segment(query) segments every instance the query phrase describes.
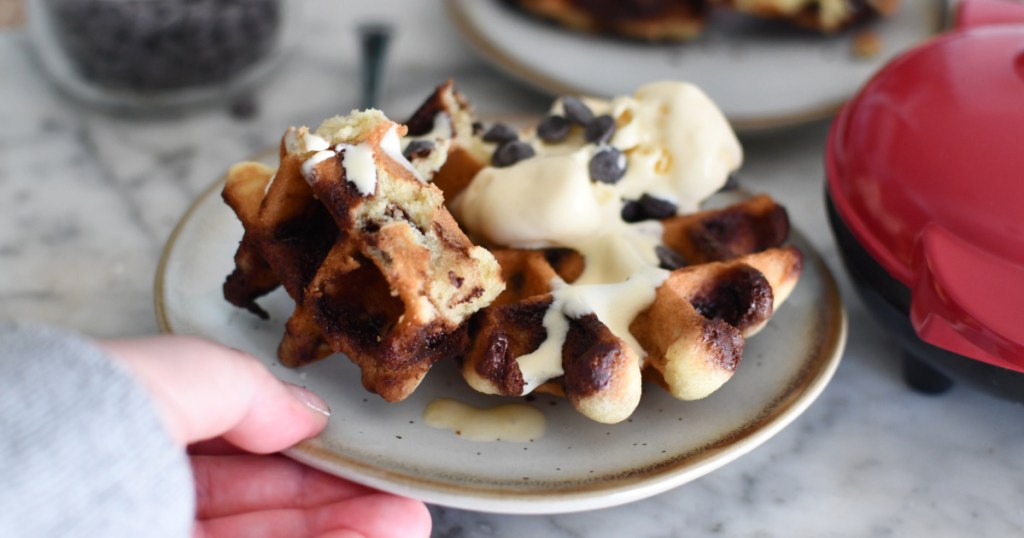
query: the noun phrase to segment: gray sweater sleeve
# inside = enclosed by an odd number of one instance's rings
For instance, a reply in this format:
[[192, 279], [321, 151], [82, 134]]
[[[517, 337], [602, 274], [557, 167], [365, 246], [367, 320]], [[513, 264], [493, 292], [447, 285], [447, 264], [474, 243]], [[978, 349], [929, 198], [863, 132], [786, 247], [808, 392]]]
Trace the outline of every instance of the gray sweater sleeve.
[[194, 515], [194, 488], [187, 457], [166, 433], [154, 402], [144, 388], [123, 368], [85, 338], [51, 328], [21, 327], [0, 322], [0, 537], [87, 536], [91, 537], [148, 536], [191, 537]]

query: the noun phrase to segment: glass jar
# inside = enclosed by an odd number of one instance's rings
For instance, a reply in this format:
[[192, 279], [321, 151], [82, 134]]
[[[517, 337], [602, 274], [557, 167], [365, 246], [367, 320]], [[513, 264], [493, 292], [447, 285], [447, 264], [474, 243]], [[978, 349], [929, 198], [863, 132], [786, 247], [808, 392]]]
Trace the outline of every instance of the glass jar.
[[125, 110], [155, 110], [227, 98], [244, 90], [269, 73], [287, 51], [295, 38], [301, 0], [28, 0], [28, 22], [30, 36], [45, 69], [59, 87], [73, 97], [98, 107]]

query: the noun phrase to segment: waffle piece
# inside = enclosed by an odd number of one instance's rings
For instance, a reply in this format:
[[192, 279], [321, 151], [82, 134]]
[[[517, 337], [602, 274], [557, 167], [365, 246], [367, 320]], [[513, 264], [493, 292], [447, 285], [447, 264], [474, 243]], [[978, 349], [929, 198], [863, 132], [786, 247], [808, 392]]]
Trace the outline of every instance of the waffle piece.
[[[552, 282], [572, 282], [582, 273], [584, 260], [577, 252], [564, 249], [526, 250], [509, 249], [494, 251], [509, 287], [492, 304], [473, 317], [469, 330], [471, 344], [462, 362], [463, 376], [471, 387], [483, 393], [518, 396], [534, 391], [551, 393], [566, 397], [580, 413], [598, 422], [617, 423], [629, 417], [639, 402], [641, 394], [641, 357], [625, 341], [614, 334], [593, 312], [572, 316], [565, 300], [553, 293]], [[557, 356], [556, 364], [545, 363], [545, 353]], [[540, 378], [543, 382], [529, 387], [529, 378]]]
[[222, 191], [222, 198], [234, 211], [242, 223], [245, 232], [234, 257], [235, 268], [225, 281], [223, 288], [224, 296], [231, 304], [246, 309], [264, 319], [269, 317], [266, 311], [256, 303], [256, 299], [274, 290], [280, 285], [280, 281], [265, 259], [259, 248], [257, 234], [254, 230], [258, 224], [260, 204], [274, 172], [271, 168], [257, 162], [243, 162], [232, 166], [227, 173], [225, 185]]
[[460, 354], [465, 346], [464, 321], [503, 289], [498, 264], [486, 250], [472, 245], [443, 206], [441, 191], [419, 178], [417, 172], [400, 154], [399, 137], [403, 128], [387, 120], [379, 111], [367, 111], [328, 120], [313, 134], [304, 128], [288, 130], [282, 142], [280, 166], [261, 200], [257, 212], [252, 209], [261, 181], [247, 176], [261, 176], [255, 164], [234, 166], [226, 183], [225, 197], [247, 229], [235, 258], [243, 261], [224, 285], [235, 303], [250, 309], [265, 282], [249, 275], [266, 276], [257, 260], [262, 259], [297, 303], [278, 351], [283, 364], [297, 366], [319, 359], [332, 352], [343, 352], [361, 367], [363, 386], [390, 401], [402, 400], [413, 391], [434, 362]]
[[721, 6], [727, 9], [761, 18], [784, 21], [793, 25], [825, 33], [834, 33], [864, 21], [892, 15], [899, 7], [900, 0], [811, 0], [793, 1], [771, 0], [669, 0], [661, 1], [639, 0], [503, 0], [508, 4], [528, 14], [551, 21], [572, 30], [651, 41], [685, 41], [697, 37], [704, 28], [712, 6]]
[[662, 220], [663, 228], [662, 240], [666, 246], [678, 253], [689, 263], [693, 264], [732, 259], [742, 255], [782, 244], [788, 233], [789, 228], [787, 211], [767, 195], [762, 194], [720, 210], [708, 210], [690, 214], [673, 216]]
[[[451, 79], [436, 88], [405, 123], [408, 129], [407, 135], [403, 140], [407, 155], [414, 166], [421, 167], [420, 163], [432, 163], [429, 175], [425, 174], [443, 192], [446, 203], [455, 198], [472, 180], [487, 160], [490, 151], [479, 137], [474, 136], [478, 128], [471, 106], [464, 96], [456, 90]], [[410, 146], [424, 148], [418, 151], [409, 151]]]
[[501, 268], [506, 287], [493, 302], [493, 306], [516, 303], [535, 296], [550, 293], [552, 280], [559, 279], [568, 283], [574, 282], [583, 272], [585, 261], [578, 252], [567, 248], [546, 248], [542, 249], [497, 249], [492, 251]]
[[[578, 411], [597, 422], [614, 423], [629, 417], [640, 400], [642, 369], [680, 399], [698, 399], [715, 391], [731, 377], [741, 359], [745, 338], [756, 333], [791, 292], [801, 271], [801, 255], [795, 248], [777, 248], [788, 235], [788, 218], [770, 198], [759, 196], [728, 207], [702, 212], [690, 219], [672, 218], [665, 221], [677, 221], [676, 234], [703, 236], [698, 232], [716, 222], [716, 237], [732, 240], [708, 243], [714, 247], [698, 248], [689, 256], [702, 262], [674, 270], [656, 290], [653, 302], [628, 325], [640, 348], [635, 350], [592, 313], [576, 317], [552, 310], [561, 308], [556, 299], [558, 286], [575, 282], [582, 273], [586, 262], [580, 254], [569, 249], [512, 249], [494, 250], [508, 286], [491, 305], [475, 315], [469, 327], [470, 347], [462, 361], [462, 374], [473, 388], [484, 393], [517, 396], [531, 390], [565, 396]], [[530, 388], [527, 379], [544, 373], [523, 374], [542, 346], [560, 345], [561, 371], [548, 372], [550, 380]], [[774, 232], [760, 235], [752, 233], [751, 220], [758, 223], [766, 214], [773, 214]], [[552, 315], [561, 317], [566, 329], [564, 340], [548, 341]]]
[[656, 2], [645, 0], [504, 0], [509, 5], [575, 30], [594, 33], [610, 34], [628, 38], [653, 41], [680, 41], [692, 39], [700, 33], [704, 25], [708, 6], [704, 0], [667, 0]]
[[797, 26], [827, 33], [836, 32], [861, 22], [883, 16], [891, 16], [898, 8], [900, 0], [806, 0], [798, 2], [775, 0], [719, 0], [722, 5], [739, 12], [763, 18], [787, 21]]
[[658, 288], [655, 300], [631, 325], [631, 330], [648, 354], [647, 363], [656, 373], [650, 376], [677, 398], [687, 400], [704, 398], [722, 386], [734, 373], [742, 357], [745, 337], [751, 336], [763, 327], [775, 309], [785, 301], [796, 282], [802, 267], [802, 258], [798, 250], [791, 247], [771, 249], [727, 262], [714, 262], [682, 268], [672, 272], [664, 284]]
[[524, 283], [520, 289], [507, 289], [493, 304], [474, 316], [469, 329], [471, 345], [462, 362], [462, 373], [472, 388], [485, 393], [517, 396], [528, 392], [524, 364], [541, 346], [550, 345], [547, 316], [562, 316], [567, 327], [560, 351], [562, 372], [533, 390], [565, 396], [576, 409], [589, 418], [602, 423], [616, 423], [628, 417], [638, 404], [641, 392], [641, 372], [646, 366], [653, 371], [648, 375], [681, 400], [705, 398], [731, 378], [742, 357], [745, 338], [754, 335], [788, 297], [801, 271], [802, 258], [797, 248], [771, 248], [726, 262], [712, 262], [674, 270], [657, 290], [654, 302], [631, 322], [630, 330], [643, 349], [634, 351], [592, 313], [577, 317], [550, 310], [557, 307], [552, 287], [543, 283], [557, 281], [560, 274], [542, 251], [508, 250], [495, 253], [507, 281]]

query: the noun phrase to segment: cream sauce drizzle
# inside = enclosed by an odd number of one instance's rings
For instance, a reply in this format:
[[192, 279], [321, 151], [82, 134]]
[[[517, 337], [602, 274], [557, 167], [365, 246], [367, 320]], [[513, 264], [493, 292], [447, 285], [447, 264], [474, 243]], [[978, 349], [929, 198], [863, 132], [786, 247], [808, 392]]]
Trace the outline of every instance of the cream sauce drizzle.
[[381, 140], [380, 147], [387, 156], [401, 165], [413, 175], [416, 179], [422, 183], [427, 183], [422, 176], [403, 154], [402, 140], [398, 135], [395, 127], [391, 127]]
[[568, 287], [561, 278], [556, 278], [551, 284], [554, 289], [553, 296], [553, 301], [546, 312], [542, 322], [547, 334], [546, 338], [537, 349], [530, 353], [520, 356], [516, 360], [524, 380], [524, 387], [521, 394], [528, 394], [544, 383], [563, 374], [562, 361], [562, 346], [568, 333], [569, 324], [564, 312], [565, 297], [558, 292]]
[[320, 151], [328, 149], [330, 145], [325, 139], [317, 135], [310, 133], [305, 133], [304, 140], [306, 151]]
[[486, 409], [478, 408], [449, 398], [441, 398], [431, 402], [424, 411], [423, 418], [430, 427], [452, 430], [457, 436], [471, 441], [486, 442], [502, 441], [515, 442], [529, 442], [539, 438], [544, 434], [546, 427], [545, 417], [540, 411], [526, 404], [506, 404]]
[[590, 152], [582, 151], [574, 154], [558, 156], [541, 156], [521, 161], [513, 166], [505, 168], [486, 167], [479, 172], [462, 195], [452, 205], [468, 228], [499, 244], [525, 248], [553, 244], [567, 244], [585, 239], [600, 230], [603, 225], [603, 215], [608, 212], [601, 207], [617, 203], [612, 192], [602, 197], [588, 177], [587, 166]]
[[[585, 257], [585, 272], [571, 286], [558, 279], [552, 283], [553, 301], [542, 321], [549, 335], [537, 350], [517, 359], [525, 381], [524, 394], [562, 373], [561, 351], [571, 319], [593, 313], [642, 360], [646, 355], [628, 329], [633, 319], [653, 301], [656, 290], [669, 274], [660, 268], [655, 249], [661, 242], [661, 223], [626, 224], [620, 217], [623, 199], [638, 199], [645, 193], [676, 202], [681, 212], [690, 212], [725, 184], [729, 174], [739, 167], [743, 156], [738, 140], [721, 112], [701, 90], [687, 83], [663, 82], [643, 86], [632, 95], [608, 100], [584, 99], [595, 115], [611, 114], [618, 125], [610, 143], [627, 154], [626, 175], [613, 185], [590, 181], [588, 163], [599, 147], [584, 141], [577, 128], [561, 143], [547, 144], [528, 132], [522, 137], [533, 146], [537, 155], [505, 168], [485, 167], [452, 205], [454, 212], [471, 231], [497, 244], [527, 248], [554, 246], [574, 248]], [[556, 102], [551, 113], [562, 113], [561, 102]]]
[[312, 172], [316, 165], [332, 157], [336, 156], [336, 151], [326, 149], [325, 150], [319, 151], [307, 159], [302, 163], [301, 170], [302, 175], [308, 182], [312, 183]]
[[[375, 193], [378, 178], [377, 149], [366, 139], [370, 136], [369, 127], [387, 119], [377, 109], [353, 113], [350, 117], [335, 116], [324, 121], [314, 134], [306, 128], [290, 128], [286, 133], [284, 141], [288, 153], [314, 153], [301, 164], [301, 173], [308, 182], [314, 182], [313, 171], [319, 163], [343, 153], [342, 164], [347, 180], [352, 183], [363, 196], [371, 196]], [[420, 182], [425, 182], [422, 176], [402, 153], [402, 143], [397, 130], [398, 126], [392, 124], [379, 141], [379, 151], [405, 168]], [[351, 143], [358, 140], [363, 140], [358, 143]]]
[[[700, 89], [692, 85], [669, 82], [661, 82], [647, 85], [637, 90], [629, 104], [622, 106], [631, 110], [633, 135], [630, 168], [617, 186], [624, 197], [635, 199], [646, 193], [675, 201], [685, 213], [696, 210], [698, 204], [723, 186], [729, 173], [737, 169], [742, 161], [741, 147], [728, 122], [720, 111]], [[630, 128], [624, 128], [623, 138], [630, 134]]]
[[342, 143], [334, 147], [338, 154], [344, 152], [342, 164], [345, 170], [346, 179], [355, 185], [358, 191], [364, 196], [373, 195], [376, 189], [377, 179], [377, 167], [374, 159], [373, 148], [366, 141], [356, 145]]

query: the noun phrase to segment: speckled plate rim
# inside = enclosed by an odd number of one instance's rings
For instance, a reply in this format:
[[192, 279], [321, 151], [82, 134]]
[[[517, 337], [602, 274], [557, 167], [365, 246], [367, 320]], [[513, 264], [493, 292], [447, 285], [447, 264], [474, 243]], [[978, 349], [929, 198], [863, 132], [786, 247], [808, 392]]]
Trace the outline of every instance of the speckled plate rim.
[[[556, 95], [566, 94], [581, 95], [589, 93], [582, 88], [545, 74], [528, 63], [518, 60], [506, 52], [475, 25], [460, 3], [464, 0], [444, 0], [445, 8], [449, 18], [460, 33], [485, 58], [506, 73], [535, 87]], [[729, 115], [728, 119], [733, 129], [742, 134], [753, 134], [779, 130], [824, 120], [833, 116], [853, 94], [856, 88], [850, 88], [849, 94], [828, 104], [808, 108], [798, 113], [756, 116]], [[950, 26], [950, 13], [944, 2], [940, 2], [936, 10], [934, 28], [937, 33]]]
[[[804, 253], [804, 265], [812, 264], [821, 275], [824, 294], [820, 299], [822, 322], [815, 354], [805, 358], [797, 376], [761, 414], [728, 434], [712, 440], [697, 450], [667, 458], [656, 465], [649, 465], [618, 476], [613, 479], [592, 482], [568, 481], [562, 486], [533, 492], [495, 485], [444, 482], [404, 471], [367, 464], [330, 449], [318, 438], [307, 440], [284, 452], [287, 456], [321, 470], [381, 490], [448, 507], [484, 512], [515, 514], [547, 514], [576, 512], [616, 506], [640, 500], [677, 487], [707, 474], [745, 455], [781, 431], [805, 411], [825, 389], [840, 364], [847, 337], [847, 317], [838, 288], [830, 270], [805, 237], [794, 228], [790, 234]], [[158, 327], [163, 333], [176, 334], [167, 311], [165, 282], [168, 263], [184, 228], [205, 200], [221, 191], [224, 181], [221, 177], [195, 199], [172, 231], [161, 254], [154, 281], [154, 306]], [[270, 151], [255, 156], [254, 160], [266, 159]]]

